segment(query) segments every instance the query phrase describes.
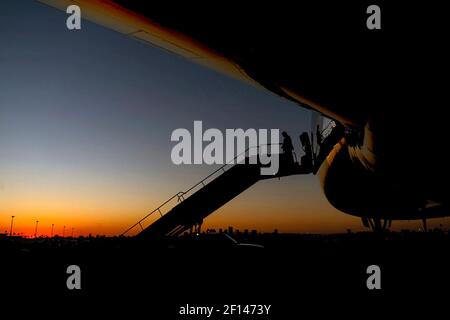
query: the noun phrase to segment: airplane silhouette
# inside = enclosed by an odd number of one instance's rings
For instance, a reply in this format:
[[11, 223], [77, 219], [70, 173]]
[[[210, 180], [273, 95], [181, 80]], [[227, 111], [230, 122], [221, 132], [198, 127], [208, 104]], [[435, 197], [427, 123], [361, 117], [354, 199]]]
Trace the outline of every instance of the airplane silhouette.
[[[129, 37], [158, 47], [234, 77], [261, 87], [316, 112], [312, 130], [301, 138], [303, 145], [311, 144], [311, 173], [319, 175], [324, 193], [331, 204], [342, 212], [360, 217], [364, 225], [375, 230], [382, 230], [389, 227], [392, 220], [423, 219], [426, 228], [426, 219], [449, 216], [449, 165], [445, 154], [448, 144], [447, 119], [445, 112], [446, 75], [448, 75], [448, 47], [443, 41], [448, 35], [443, 11], [435, 7], [432, 15], [423, 7], [382, 5], [382, 27], [379, 31], [366, 28], [367, 6], [372, 3], [329, 2], [297, 2], [293, 5], [274, 3], [257, 5], [217, 1], [206, 4], [165, 2], [159, 4], [134, 0], [78, 0], [83, 17], [124, 34]], [[332, 119], [336, 129], [329, 139], [318, 135], [327, 119]], [[72, 3], [65, 0], [40, 0], [45, 3], [63, 10]]]

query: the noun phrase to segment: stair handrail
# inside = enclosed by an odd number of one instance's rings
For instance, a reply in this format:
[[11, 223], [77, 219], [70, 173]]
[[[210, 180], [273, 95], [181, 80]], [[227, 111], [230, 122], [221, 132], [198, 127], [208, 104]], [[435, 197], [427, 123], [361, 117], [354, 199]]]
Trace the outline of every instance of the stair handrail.
[[144, 230], [141, 223], [149, 217], [156, 212], [160, 212], [160, 217], [164, 216], [160, 209], [165, 205], [170, 202], [177, 197], [179, 202], [180, 202], [185, 200], [183, 196], [191, 191], [197, 187], [201, 184], [203, 184], [203, 187], [206, 186], [205, 181], [220, 171], [226, 172], [225, 167], [231, 164], [239, 164], [233, 161], [251, 149], [257, 148], [258, 149], [263, 146], [280, 145], [282, 143], [275, 143], [273, 144], [262, 144], [248, 147], [247, 149], [240, 153], [217, 169], [185, 191], [178, 192], [164, 202], [158, 207], [146, 215], [137, 222], [120, 234], [120, 236], [123, 236], [133, 229], [139, 225], [141, 229], [141, 231]]

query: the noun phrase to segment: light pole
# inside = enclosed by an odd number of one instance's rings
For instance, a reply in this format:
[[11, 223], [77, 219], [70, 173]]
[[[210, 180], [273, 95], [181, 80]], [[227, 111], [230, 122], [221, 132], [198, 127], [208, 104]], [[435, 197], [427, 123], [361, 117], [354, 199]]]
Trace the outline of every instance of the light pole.
[[53, 236], [54, 228], [54, 224], [52, 224], [51, 233], [51, 239]]
[[13, 221], [15, 217], [16, 216], [11, 216], [11, 221], [10, 232], [10, 236], [12, 236], [13, 225]]
[[37, 236], [37, 232], [38, 226], [39, 221], [36, 221], [35, 228], [34, 238], [38, 237]]
[[65, 231], [66, 227], [64, 224], [63, 229], [63, 236], [62, 236], [64, 239], [65, 235]]

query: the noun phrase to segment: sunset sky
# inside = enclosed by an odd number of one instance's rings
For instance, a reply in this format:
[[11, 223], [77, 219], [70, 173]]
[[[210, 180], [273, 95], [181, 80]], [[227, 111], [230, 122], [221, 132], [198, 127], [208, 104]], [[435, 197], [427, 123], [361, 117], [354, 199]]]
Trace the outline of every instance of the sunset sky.
[[[292, 137], [297, 154], [301, 154], [298, 135], [310, 127], [310, 112], [274, 95], [209, 70], [176, 56], [125, 37], [120, 34], [83, 20], [82, 31], [68, 31], [65, 25], [66, 13], [35, 2], [22, 0], [1, 2], [0, 38], [2, 42], [0, 57], [0, 233], [9, 229], [11, 216], [15, 215], [14, 232], [34, 234], [35, 221], [40, 220], [38, 234], [50, 234], [51, 225], [55, 223], [55, 234], [61, 234], [64, 224], [68, 235], [74, 227], [76, 235], [97, 234], [113, 235], [121, 232], [177, 192], [185, 190], [216, 168], [212, 166], [186, 165], [177, 166], [171, 163], [170, 154], [174, 144], [170, 140], [171, 132], [178, 128], [192, 129], [194, 120], [202, 120], [205, 128], [277, 128], [287, 131]], [[318, 179], [313, 176], [293, 176], [259, 183], [217, 211], [205, 220], [204, 228], [225, 228], [230, 225], [239, 229], [278, 230], [284, 232], [342, 232], [347, 229], [364, 230], [359, 219], [340, 212], [330, 206], [320, 191]], [[419, 228], [420, 222], [393, 223], [395, 227]], [[431, 227], [447, 220], [437, 219], [430, 223]]]

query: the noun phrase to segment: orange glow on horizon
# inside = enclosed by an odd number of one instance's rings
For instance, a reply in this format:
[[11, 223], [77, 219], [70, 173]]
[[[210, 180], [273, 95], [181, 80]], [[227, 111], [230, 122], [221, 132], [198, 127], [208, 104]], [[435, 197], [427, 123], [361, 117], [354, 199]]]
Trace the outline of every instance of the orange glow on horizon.
[[[74, 236], [102, 235], [111, 236], [119, 235], [149, 212], [159, 206], [166, 197], [161, 195], [149, 202], [145, 194], [136, 199], [112, 194], [101, 194], [96, 200], [94, 194], [86, 198], [79, 194], [58, 192], [53, 194], [48, 192], [37, 192], [32, 196], [26, 193], [19, 197], [19, 193], [8, 193], [0, 208], [0, 233], [9, 233], [12, 214], [14, 217], [13, 233], [34, 237], [35, 223], [39, 220], [37, 236], [50, 237], [51, 227], [54, 223], [53, 235], [62, 236], [64, 224], [66, 227], [65, 236], [71, 236], [74, 227]], [[273, 232], [276, 228], [279, 232], [300, 233], [342, 233], [349, 229], [356, 231], [366, 231], [359, 218], [347, 215], [336, 210], [321, 195], [308, 187], [299, 187], [298, 181], [303, 177], [292, 177], [279, 180], [261, 182], [229, 202], [205, 219], [202, 229], [226, 229], [230, 226], [241, 231], [246, 229], [261, 232]], [[394, 221], [393, 225], [394, 229], [408, 228], [417, 229], [421, 226], [419, 221], [409, 222]], [[430, 220], [430, 227], [443, 223], [443, 219]], [[163, 213], [167, 212], [171, 207], [167, 207]]]

